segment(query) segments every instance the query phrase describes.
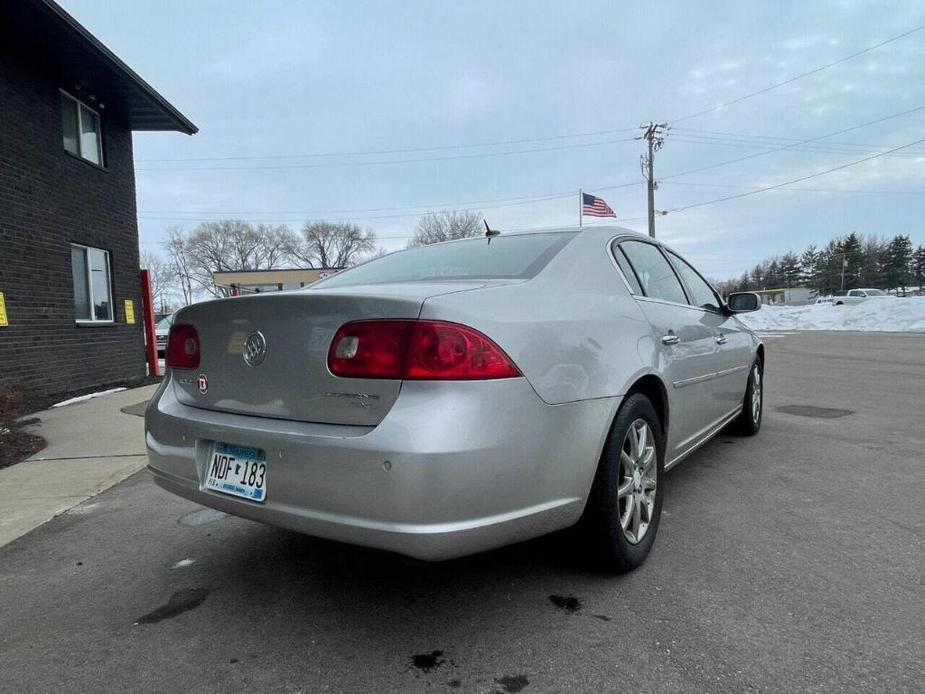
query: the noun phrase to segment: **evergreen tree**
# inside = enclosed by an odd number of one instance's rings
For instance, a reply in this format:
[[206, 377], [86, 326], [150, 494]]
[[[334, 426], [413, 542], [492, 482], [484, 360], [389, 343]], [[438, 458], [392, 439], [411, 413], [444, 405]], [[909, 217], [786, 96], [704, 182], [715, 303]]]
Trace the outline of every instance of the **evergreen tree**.
[[912, 283], [921, 289], [925, 286], [925, 245], [920, 245], [914, 253], [911, 266]]
[[[846, 290], [859, 286], [862, 282], [863, 257], [862, 238], [855, 231], [841, 239], [838, 245], [838, 251], [842, 256], [839, 260], [844, 263], [844, 286]], [[841, 278], [841, 264], [838, 269]], [[839, 278], [839, 285], [842, 283]]]
[[904, 294], [910, 278], [910, 270], [913, 254], [913, 249], [910, 237], [906, 235], [896, 235], [887, 246], [884, 261], [884, 281], [888, 289], [901, 289]]
[[820, 253], [815, 245], [810, 245], [802, 254], [800, 260], [802, 269], [801, 280], [808, 286], [814, 289], [818, 289], [817, 276], [817, 270], [820, 259]]
[[783, 281], [786, 287], [791, 288], [799, 283], [801, 275], [801, 265], [800, 260], [795, 253], [791, 251], [785, 254], [781, 259], [779, 266]]

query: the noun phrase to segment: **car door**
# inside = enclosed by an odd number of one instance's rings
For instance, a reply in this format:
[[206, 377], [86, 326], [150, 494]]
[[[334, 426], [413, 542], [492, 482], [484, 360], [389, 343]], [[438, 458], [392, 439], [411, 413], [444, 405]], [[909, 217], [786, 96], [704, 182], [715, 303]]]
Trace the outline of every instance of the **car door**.
[[641, 293], [636, 296], [641, 309], [654, 330], [655, 338], [649, 357], [662, 376], [668, 391], [670, 422], [666, 450], [669, 463], [697, 443], [718, 415], [719, 407], [715, 398], [713, 381], [718, 368], [718, 354], [712, 317], [690, 304], [680, 279], [658, 245], [644, 240], [622, 240], [614, 252], [621, 255], [617, 260], [629, 266]]
[[718, 351], [718, 366], [712, 392], [717, 408], [716, 414], [718, 421], [724, 419], [742, 404], [752, 359], [753, 340], [747, 330], [736, 317], [726, 312], [718, 294], [692, 265], [672, 251], [666, 251], [684, 283], [692, 303], [705, 312], [712, 327]]

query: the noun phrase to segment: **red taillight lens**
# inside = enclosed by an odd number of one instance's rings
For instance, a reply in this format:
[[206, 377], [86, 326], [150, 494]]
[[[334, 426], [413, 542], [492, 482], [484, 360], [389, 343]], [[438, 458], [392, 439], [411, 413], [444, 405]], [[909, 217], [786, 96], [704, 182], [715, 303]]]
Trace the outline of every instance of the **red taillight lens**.
[[412, 327], [412, 321], [394, 320], [390, 321], [360, 321], [346, 324], [338, 330], [329, 349], [328, 364], [330, 370], [335, 376], [373, 378], [397, 379], [402, 378], [403, 359]]
[[475, 380], [517, 377], [522, 374], [511, 360], [495, 343], [478, 331], [463, 325], [441, 321], [419, 320], [386, 320], [382, 321], [360, 321], [346, 324], [337, 331], [329, 350], [328, 365], [332, 375], [344, 377], [404, 379], [409, 380]]
[[200, 363], [200, 345], [198, 333], [193, 325], [175, 324], [170, 327], [166, 352], [166, 365], [171, 368], [196, 369]]

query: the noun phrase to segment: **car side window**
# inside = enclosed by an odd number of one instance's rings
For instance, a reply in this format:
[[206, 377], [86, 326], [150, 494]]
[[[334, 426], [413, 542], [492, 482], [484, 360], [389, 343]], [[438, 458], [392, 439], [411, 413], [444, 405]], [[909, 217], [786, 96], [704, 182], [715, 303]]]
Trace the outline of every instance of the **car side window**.
[[613, 256], [626, 280], [630, 286], [633, 294], [644, 295], [642, 288], [636, 275], [619, 246], [615, 244], [612, 249]]
[[671, 259], [691, 294], [691, 303], [701, 308], [714, 311], [720, 311], [720, 300], [714, 291], [692, 266], [675, 254], [669, 251]]
[[619, 245], [634, 270], [646, 296], [652, 298], [683, 304], [687, 304], [687, 298], [683, 288], [677, 276], [668, 261], [662, 254], [658, 247], [649, 243], [634, 241], [625, 241]]

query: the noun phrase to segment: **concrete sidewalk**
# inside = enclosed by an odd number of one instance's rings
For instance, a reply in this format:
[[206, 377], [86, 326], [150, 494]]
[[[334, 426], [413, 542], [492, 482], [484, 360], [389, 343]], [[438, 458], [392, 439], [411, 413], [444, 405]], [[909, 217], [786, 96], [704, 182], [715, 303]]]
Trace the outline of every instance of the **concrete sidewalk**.
[[63, 512], [119, 482], [145, 466], [143, 418], [121, 412], [122, 407], [129, 407], [149, 400], [158, 386], [153, 385], [129, 390], [58, 408], [48, 410], [32, 415], [41, 421], [26, 430], [44, 437], [47, 447], [24, 462], [0, 471], [0, 547], [8, 543]]

